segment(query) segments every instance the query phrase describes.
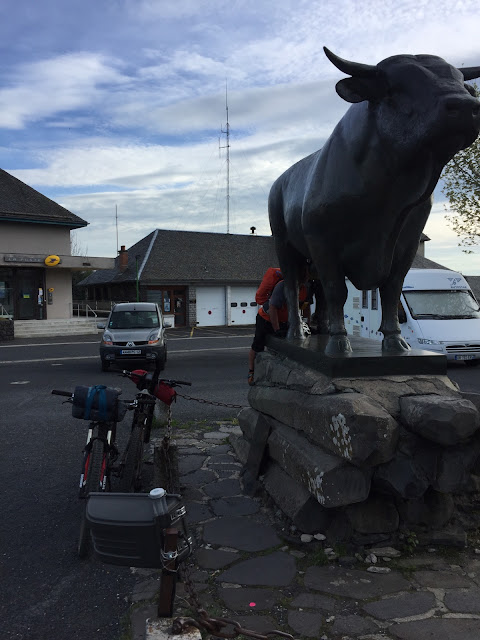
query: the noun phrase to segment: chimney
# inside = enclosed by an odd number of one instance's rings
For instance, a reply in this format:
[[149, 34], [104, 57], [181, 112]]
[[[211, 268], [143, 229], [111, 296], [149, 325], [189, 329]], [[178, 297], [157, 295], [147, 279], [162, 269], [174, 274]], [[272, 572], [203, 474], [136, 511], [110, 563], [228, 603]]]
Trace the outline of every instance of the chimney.
[[119, 252], [119, 268], [121, 272], [123, 272], [127, 269], [128, 265], [128, 251], [126, 250], [124, 245], [122, 245]]

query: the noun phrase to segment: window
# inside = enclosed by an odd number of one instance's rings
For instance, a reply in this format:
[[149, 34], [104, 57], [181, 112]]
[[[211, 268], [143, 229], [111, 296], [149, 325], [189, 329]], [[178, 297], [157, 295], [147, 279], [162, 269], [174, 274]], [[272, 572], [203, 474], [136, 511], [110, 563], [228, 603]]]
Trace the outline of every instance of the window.
[[368, 308], [368, 291], [364, 290], [362, 290], [362, 308]]
[[376, 288], [375, 290], [371, 290], [371, 309], [374, 310], [378, 310], [378, 291]]
[[248, 305], [248, 303], [246, 302], [241, 302], [240, 305], [242, 307], [247, 307]]
[[478, 304], [469, 290], [433, 290], [431, 291], [413, 291], [403, 292], [413, 318], [447, 319], [458, 319], [456, 318], [469, 319], [480, 318], [480, 310]]
[[237, 307], [238, 305], [236, 302], [232, 302], [231, 305], [231, 307]]

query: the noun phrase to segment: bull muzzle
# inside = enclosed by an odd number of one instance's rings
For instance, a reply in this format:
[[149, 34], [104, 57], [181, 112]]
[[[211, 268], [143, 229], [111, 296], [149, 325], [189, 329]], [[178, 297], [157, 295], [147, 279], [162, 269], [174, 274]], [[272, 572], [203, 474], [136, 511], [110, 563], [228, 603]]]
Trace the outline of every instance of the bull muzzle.
[[444, 100], [443, 104], [440, 105], [447, 122], [454, 125], [461, 124], [467, 125], [472, 124], [478, 129], [480, 126], [480, 101], [470, 96], [462, 96], [458, 97], [450, 97]]

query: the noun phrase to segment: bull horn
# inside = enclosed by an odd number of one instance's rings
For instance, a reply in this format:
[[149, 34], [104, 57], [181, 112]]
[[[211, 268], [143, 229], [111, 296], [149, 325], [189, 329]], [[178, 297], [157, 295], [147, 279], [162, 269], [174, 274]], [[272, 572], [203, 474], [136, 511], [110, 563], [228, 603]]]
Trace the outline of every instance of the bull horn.
[[370, 77], [377, 74], [378, 70], [376, 66], [353, 62], [343, 59], [331, 52], [327, 47], [323, 47], [325, 53], [327, 57], [338, 69], [347, 74], [356, 77]]
[[459, 68], [458, 70], [463, 74], [465, 81], [475, 79], [480, 77], [480, 67], [471, 67], [467, 68]]

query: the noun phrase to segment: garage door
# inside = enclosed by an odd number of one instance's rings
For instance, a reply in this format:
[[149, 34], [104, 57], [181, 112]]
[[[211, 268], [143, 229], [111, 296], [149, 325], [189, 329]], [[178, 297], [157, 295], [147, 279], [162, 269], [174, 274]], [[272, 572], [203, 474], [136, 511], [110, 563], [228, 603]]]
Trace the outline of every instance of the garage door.
[[222, 326], [226, 325], [226, 308], [225, 287], [197, 287], [196, 298], [197, 322], [197, 326]]
[[240, 286], [234, 287], [232, 285], [230, 292], [229, 324], [234, 326], [255, 324], [258, 307], [255, 301], [255, 295], [257, 287]]

